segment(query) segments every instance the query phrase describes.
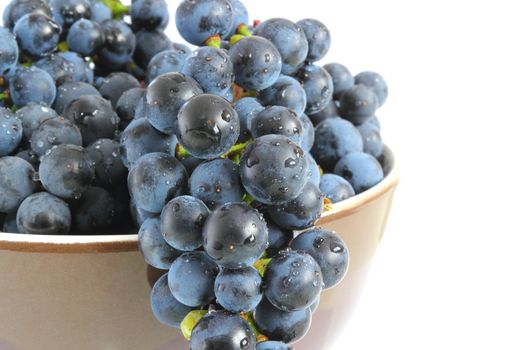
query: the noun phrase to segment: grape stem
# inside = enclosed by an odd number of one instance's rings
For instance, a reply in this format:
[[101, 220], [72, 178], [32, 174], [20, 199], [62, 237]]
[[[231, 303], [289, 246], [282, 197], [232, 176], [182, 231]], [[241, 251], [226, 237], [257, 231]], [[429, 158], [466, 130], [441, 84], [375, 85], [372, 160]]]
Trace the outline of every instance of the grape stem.
[[6, 90], [5, 91], [0, 93], [0, 101], [5, 101], [9, 99], [9, 92], [10, 91]]
[[236, 34], [232, 35], [229, 41], [230, 45], [231, 46], [232, 46], [238, 42], [246, 37], [246, 36], [239, 34]]
[[112, 16], [115, 19], [121, 19], [124, 15], [129, 14], [129, 6], [122, 4], [120, 0], [102, 0], [100, 1], [104, 4], [111, 10]]
[[203, 43], [207, 46], [219, 48], [221, 47], [221, 39], [219, 35], [215, 35], [211, 36]]
[[237, 28], [235, 33], [246, 37], [253, 35], [252, 34], [249, 29], [249, 28], [245, 23], [241, 23]]
[[69, 51], [69, 47], [66, 41], [63, 41], [58, 44], [58, 48], [59, 52], [65, 52]]

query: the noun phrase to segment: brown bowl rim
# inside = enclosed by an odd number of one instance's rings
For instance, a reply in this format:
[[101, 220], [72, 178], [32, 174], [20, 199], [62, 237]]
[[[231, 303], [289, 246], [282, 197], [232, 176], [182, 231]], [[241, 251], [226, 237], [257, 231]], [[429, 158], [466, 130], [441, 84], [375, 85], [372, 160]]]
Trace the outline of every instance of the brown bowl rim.
[[[32, 252], [39, 253], [103, 253], [132, 252], [138, 250], [137, 239], [137, 234], [103, 235], [49, 235], [21, 234], [0, 232], [0, 251]], [[386, 177], [378, 184], [372, 188], [360, 194], [340, 202], [333, 204], [333, 208], [323, 214], [316, 224], [319, 225], [331, 222], [340, 218], [351, 214], [360, 210], [372, 201], [389, 191], [396, 186], [399, 180], [399, 167], [398, 162], [395, 158], [393, 152], [385, 145], [384, 156], [391, 164], [391, 168], [388, 172]]]

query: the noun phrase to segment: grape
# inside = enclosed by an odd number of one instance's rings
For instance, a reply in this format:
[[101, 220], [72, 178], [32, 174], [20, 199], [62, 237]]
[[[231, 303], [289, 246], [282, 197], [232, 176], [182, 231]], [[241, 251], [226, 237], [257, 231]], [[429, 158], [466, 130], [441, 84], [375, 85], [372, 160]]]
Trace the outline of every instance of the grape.
[[169, 287], [174, 297], [183, 304], [192, 307], [200, 307], [208, 304], [215, 298], [213, 290], [214, 280], [219, 272], [219, 268], [204, 252], [198, 251], [184, 253], [178, 257], [169, 269], [168, 278]]
[[[109, 192], [103, 188], [92, 186], [83, 193], [81, 198], [72, 203], [72, 221], [75, 232], [86, 233], [94, 232], [103, 233], [110, 228], [115, 218], [115, 201]], [[107, 234], [112, 232], [106, 231]]]
[[375, 125], [373, 120], [369, 119], [368, 121], [358, 126], [357, 128], [360, 133], [362, 137], [364, 146], [363, 151], [371, 155], [377, 159], [381, 157], [383, 153], [384, 147], [381, 137], [379, 128], [376, 123]]
[[131, 5], [131, 13], [132, 27], [135, 29], [148, 29], [146, 30], [164, 29], [167, 27], [169, 20], [168, 6], [165, 0], [134, 0]]
[[134, 52], [136, 44], [136, 39], [134, 34], [127, 24], [121, 21], [111, 20], [106, 20], [100, 24], [104, 32], [105, 42], [99, 51], [100, 59], [109, 67], [119, 67], [130, 61]]
[[332, 203], [336, 203], [342, 201], [355, 195], [355, 192], [353, 188], [350, 183], [340, 176], [335, 174], [325, 173], [321, 178], [320, 182], [319, 187], [321, 191]]
[[213, 47], [202, 47], [196, 49], [190, 57], [188, 58], [184, 67], [184, 73], [195, 79], [200, 85], [204, 92], [211, 93], [224, 96], [231, 87], [234, 81], [233, 66], [229, 56], [224, 50]]
[[111, 10], [103, 3], [98, 1], [92, 1], [91, 4], [91, 20], [96, 22], [101, 23], [106, 20], [108, 20], [112, 18]]
[[85, 60], [76, 53], [68, 51], [64, 52], [59, 52], [58, 55], [64, 58], [72, 64], [73, 70], [73, 75], [72, 79], [75, 81], [79, 81], [88, 83], [92, 85], [94, 78], [94, 74], [93, 70]]
[[39, 68], [47, 72], [53, 79], [57, 85], [63, 84], [64, 82], [69, 81], [73, 79], [73, 64], [61, 56], [55, 54], [51, 54], [42, 58], [33, 64], [34, 66]]
[[262, 280], [261, 276], [257, 270], [249, 265], [245, 267], [236, 269], [223, 268], [215, 280], [214, 290], [218, 303], [227, 310], [231, 312], [247, 312], [253, 310], [258, 305], [262, 298], [262, 289], [261, 291]]
[[166, 34], [159, 30], [154, 30], [150, 31], [146, 30], [141, 30], [135, 33], [137, 43], [133, 57], [135, 62], [141, 69], [146, 70], [152, 58], [159, 53], [172, 49], [172, 42]]
[[174, 328], [180, 328], [180, 324], [187, 314], [194, 309], [181, 303], [174, 298], [168, 286], [168, 273], [164, 273], [155, 283], [151, 291], [150, 300], [152, 312], [161, 323]]
[[122, 163], [120, 152], [120, 145], [117, 141], [109, 139], [99, 139], [87, 147], [86, 150], [94, 163], [96, 176], [95, 183], [107, 189], [110, 189], [121, 182], [127, 174], [127, 170]]
[[308, 54], [308, 41], [303, 29], [298, 25], [289, 20], [281, 18], [272, 18], [261, 23], [254, 29], [254, 35], [263, 37], [271, 41], [275, 46], [279, 52], [283, 62], [282, 73], [288, 75], [294, 73], [302, 66], [306, 59]]
[[280, 75], [273, 85], [259, 92], [258, 98], [266, 105], [274, 105], [287, 107], [293, 110], [298, 116], [304, 113], [306, 107], [307, 97], [303, 88], [298, 81], [288, 76]]
[[180, 45], [182, 46], [178, 49], [166, 50], [158, 53], [150, 60], [146, 72], [146, 81], [149, 85], [155, 78], [165, 73], [182, 72], [187, 60], [190, 55], [191, 51], [188, 47]]
[[376, 110], [378, 107], [378, 100], [374, 91], [365, 85], [359, 84], [355, 84], [352, 88], [343, 92], [340, 98], [340, 106], [339, 111], [341, 116], [351, 122], [355, 125], [359, 125], [364, 123], [375, 114]]
[[175, 158], [163, 153], [151, 153], [140, 157], [131, 168], [128, 177], [128, 185], [131, 197], [135, 200], [137, 207], [153, 213], [160, 213], [166, 203], [173, 198], [186, 193], [187, 175], [186, 171], [180, 162]]
[[291, 243], [291, 248], [308, 253], [312, 257], [317, 261], [321, 269], [324, 285], [324, 289], [328, 289], [338, 284], [344, 277], [347, 271], [349, 262], [349, 253], [344, 241], [333, 232], [327, 230], [322, 228], [313, 228], [298, 235]]
[[63, 114], [67, 107], [75, 100], [81, 97], [91, 95], [97, 96], [101, 96], [98, 90], [93, 86], [87, 83], [79, 81], [68, 81], [61, 85], [57, 89], [57, 93], [55, 101], [53, 106], [58, 114]]
[[314, 184], [319, 185], [321, 177], [320, 170], [319, 166], [318, 165], [315, 160], [310, 153], [306, 153], [306, 157], [308, 164], [308, 174], [309, 178], [308, 181]]
[[147, 218], [142, 224], [138, 233], [138, 242], [139, 250], [147, 263], [156, 268], [165, 270], [169, 269], [172, 264], [181, 254], [181, 252], [170, 246], [164, 239], [161, 232], [161, 224], [159, 218]]
[[268, 244], [268, 231], [266, 223], [259, 212], [244, 203], [227, 203], [214, 210], [209, 216], [204, 225], [203, 231], [204, 249], [212, 259], [222, 266], [229, 268], [237, 268], [251, 265], [262, 255]]
[[307, 162], [303, 150], [286, 137], [281, 135], [266, 135], [254, 140], [254, 142], [247, 147], [241, 159], [240, 168], [241, 180], [246, 190], [257, 200], [266, 204], [283, 204], [297, 197], [303, 189], [308, 179], [307, 172]]
[[24, 199], [36, 191], [38, 185], [33, 180], [33, 176], [35, 175], [35, 171], [31, 164], [23, 159], [16, 157], [5, 156], [0, 158], [0, 193], [3, 193], [0, 197], [0, 213], [10, 213], [15, 212]]
[[20, 49], [31, 56], [40, 57], [50, 53], [55, 49], [59, 41], [59, 37], [61, 32], [61, 27], [50, 18], [45, 15], [36, 12], [26, 14], [17, 21], [13, 31], [16, 36]]
[[252, 36], [244, 38], [232, 46], [229, 51], [230, 57], [234, 67], [235, 83], [247, 90], [262, 90], [267, 88], [274, 84], [281, 72], [282, 64], [281, 57], [276, 47], [268, 40], [264, 38], [256, 36]]
[[85, 56], [90, 56], [96, 53], [100, 47], [104, 44], [104, 33], [99, 23], [86, 19], [80, 19], [73, 24], [69, 30], [67, 37], [67, 43], [70, 50]]
[[364, 85], [372, 89], [375, 94], [377, 98], [378, 103], [378, 107], [382, 106], [386, 100], [388, 96], [388, 87], [383, 77], [379, 74], [375, 72], [368, 71], [362, 72], [355, 76], [355, 83]]
[[304, 66], [295, 73], [295, 76], [301, 83], [306, 93], [307, 101], [305, 112], [307, 115], [310, 114], [317, 113], [326, 107], [332, 98], [333, 92], [333, 84], [332, 79], [328, 72], [323, 68], [312, 64]]
[[234, 107], [239, 117], [240, 123], [240, 134], [238, 142], [245, 142], [251, 138], [251, 134], [250, 130], [251, 126], [251, 122], [258, 113], [264, 109], [260, 102], [255, 98], [251, 97], [245, 97], [240, 99], [235, 102]]
[[70, 210], [66, 202], [46, 192], [40, 192], [28, 196], [19, 206], [16, 217], [18, 230], [22, 233], [52, 235], [66, 234], [69, 232], [71, 224], [71, 215]]
[[189, 196], [180, 196], [169, 201], [164, 207], [161, 214], [160, 221], [162, 235], [168, 244], [177, 249], [183, 251], [192, 251], [202, 246], [202, 232], [203, 226], [210, 212], [204, 203], [197, 198]]
[[62, 27], [67, 30], [77, 21], [83, 18], [89, 19], [91, 16], [91, 2], [88, 0], [49, 0], [49, 4], [53, 14], [53, 19]]
[[232, 8], [233, 14], [233, 24], [229, 34], [226, 37], [230, 37], [235, 34], [238, 28], [241, 24], [248, 25], [249, 23], [249, 16], [248, 11], [244, 5], [240, 0], [230, 0]]
[[15, 151], [21, 142], [23, 135], [23, 128], [21, 120], [17, 118], [15, 114], [8, 109], [0, 106], [0, 157], [10, 154]]
[[51, 106], [56, 96], [56, 87], [52, 77], [45, 71], [39, 68], [33, 66], [28, 68], [24, 67], [17, 68], [9, 83], [10, 96], [14, 104], [19, 107], [23, 107], [32, 102], [45, 104]]
[[354, 84], [354, 78], [350, 72], [347, 67], [342, 64], [338, 63], [331, 63], [323, 65], [323, 68], [331, 75], [334, 86], [334, 90], [333, 94], [334, 98], [339, 99], [341, 94], [345, 91], [351, 89]]
[[292, 350], [293, 348], [282, 342], [272, 341], [264, 341], [257, 344], [256, 349], [257, 350]]
[[110, 100], [113, 107], [116, 107], [118, 101], [122, 94], [127, 91], [134, 88], [141, 88], [140, 82], [136, 78], [131, 75], [127, 73], [121, 72], [117, 72], [109, 75], [104, 82], [99, 88], [100, 93], [105, 99]]
[[366, 153], [360, 152], [353, 152], [342, 157], [337, 163], [335, 167], [334, 172], [349, 181], [357, 194], [361, 193], [371, 188], [380, 182], [384, 177], [383, 170], [380, 163], [372, 156]]
[[11, 31], [13, 31], [15, 25], [18, 20], [25, 15], [31, 13], [36, 13], [44, 15], [48, 17], [52, 17], [52, 13], [46, 0], [13, 0], [4, 8], [3, 17], [3, 25]]
[[299, 118], [302, 124], [303, 130], [303, 137], [301, 143], [299, 144], [304, 151], [309, 152], [313, 146], [315, 138], [315, 129], [313, 124], [309, 117], [305, 114], [304, 113], [299, 116]]
[[0, 27], [0, 75], [3, 76], [10, 74], [15, 68], [18, 61], [19, 51], [15, 36], [6, 28]]
[[270, 220], [267, 220], [268, 230], [268, 237], [269, 245], [266, 252], [269, 257], [273, 257], [275, 255], [280, 251], [286, 249], [293, 238], [294, 235], [292, 230], [288, 230], [280, 227]]
[[290, 140], [297, 144], [302, 143], [303, 131], [302, 122], [293, 110], [282, 106], [270, 106], [258, 113], [253, 119], [251, 123], [251, 133], [255, 139], [264, 135], [277, 134], [287, 136]]
[[236, 142], [239, 136], [240, 128], [238, 115], [231, 104], [223, 98], [212, 94], [200, 94], [192, 98], [181, 107], [178, 113], [175, 128], [176, 135], [179, 142], [191, 155], [198, 158], [207, 159], [215, 158], [227, 152]]
[[145, 88], [132, 88], [126, 91], [121, 95], [116, 104], [115, 109], [120, 119], [119, 128], [120, 130], [124, 130], [134, 118], [140, 114], [144, 107], [144, 102]]
[[303, 29], [308, 42], [308, 50], [307, 61], [311, 62], [315, 62], [320, 60], [326, 55], [329, 50], [331, 43], [331, 38], [330, 33], [327, 27], [321, 22], [315, 19], [303, 19], [296, 23]]
[[381, 127], [379, 119], [374, 114], [374, 116], [369, 119], [368, 119], [367, 123], [369, 123], [377, 128], [378, 131], [382, 130], [381, 129]]
[[136, 227], [140, 228], [140, 227], [147, 219], [152, 218], [158, 218], [158, 213], [151, 213], [142, 209], [138, 208], [132, 198], [131, 198], [129, 202], [129, 211], [131, 215], [131, 217]]
[[334, 118], [338, 116], [339, 116], [339, 114], [338, 107], [334, 101], [335, 100], [330, 100], [327, 106], [318, 112], [316, 113], [312, 113], [308, 114], [308, 115], [314, 126], [315, 126], [319, 124], [323, 121], [330, 118]]
[[82, 146], [82, 137], [81, 132], [77, 126], [71, 121], [62, 117], [56, 117], [43, 121], [33, 133], [30, 141], [31, 149], [36, 155], [40, 157], [55, 146], [62, 144], [68, 144]]

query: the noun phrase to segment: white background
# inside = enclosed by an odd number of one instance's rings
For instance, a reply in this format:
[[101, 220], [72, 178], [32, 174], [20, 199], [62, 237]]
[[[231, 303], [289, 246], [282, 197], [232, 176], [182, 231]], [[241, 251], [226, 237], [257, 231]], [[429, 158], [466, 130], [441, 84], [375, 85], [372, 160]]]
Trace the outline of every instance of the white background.
[[[385, 142], [393, 148], [401, 165], [402, 177], [384, 239], [375, 259], [364, 295], [336, 350], [399, 349], [409, 350], [456, 349], [525, 349], [525, 185], [524, 157], [525, 95], [525, 21], [519, 1], [504, 0], [496, 1], [410, 1], [406, 0], [324, 1], [244, 0], [253, 18], [285, 17], [294, 20], [311, 17], [321, 20], [331, 29], [333, 49], [322, 63], [336, 61], [346, 64], [355, 75], [361, 70], [376, 70], [389, 82], [390, 96], [379, 112]], [[174, 25], [174, 12], [178, 1], [171, 1], [169, 36], [179, 41]], [[1, 12], [7, 0], [0, 0]]]

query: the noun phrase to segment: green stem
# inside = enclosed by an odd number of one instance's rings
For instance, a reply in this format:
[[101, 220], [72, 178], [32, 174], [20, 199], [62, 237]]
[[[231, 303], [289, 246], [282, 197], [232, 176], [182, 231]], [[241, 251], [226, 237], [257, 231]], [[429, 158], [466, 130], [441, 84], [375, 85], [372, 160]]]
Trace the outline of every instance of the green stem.
[[58, 44], [58, 48], [59, 52], [65, 52], [69, 51], [69, 47], [66, 41], [63, 41]]
[[192, 331], [195, 326], [200, 320], [203, 317], [209, 312], [205, 310], [195, 310], [190, 312], [189, 312], [185, 317], [181, 323], [181, 329], [182, 333], [186, 340], [190, 341]]
[[214, 35], [212, 36], [211, 36], [206, 40], [204, 44], [207, 46], [219, 48], [221, 48], [221, 39], [219, 35]]
[[176, 158], [181, 159], [183, 159], [191, 156], [190, 153], [187, 152], [182, 145], [178, 144], [176, 146]]
[[255, 199], [254, 197], [247, 193], [246, 192], [243, 196], [242, 201], [248, 204], [248, 205], [252, 205], [251, 204]]
[[0, 93], [0, 101], [4, 101], [9, 99], [9, 94], [7, 90], [5, 91]]
[[231, 36], [229, 43], [230, 43], [230, 46], [232, 46], [241, 40], [245, 38], [245, 36], [240, 34], [233, 34], [235, 35]]
[[103, 3], [111, 10], [112, 16], [115, 19], [120, 19], [125, 15], [129, 13], [129, 6], [124, 5], [118, 0], [101, 0], [102, 4]]
[[246, 24], [242, 23], [237, 27], [236, 34], [239, 34], [246, 37], [251, 36], [252, 34], [249, 29], [249, 28]]

